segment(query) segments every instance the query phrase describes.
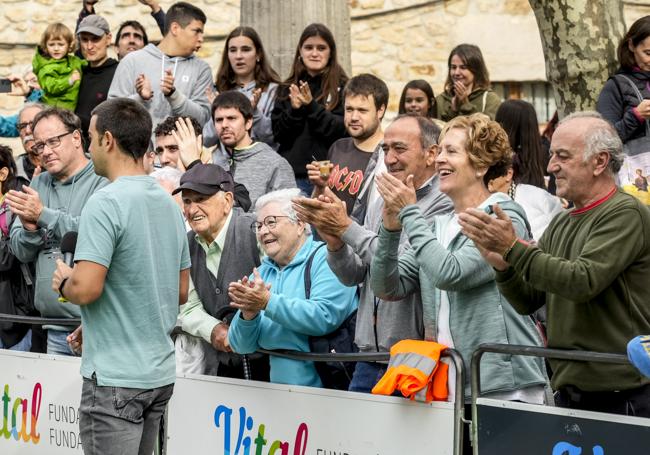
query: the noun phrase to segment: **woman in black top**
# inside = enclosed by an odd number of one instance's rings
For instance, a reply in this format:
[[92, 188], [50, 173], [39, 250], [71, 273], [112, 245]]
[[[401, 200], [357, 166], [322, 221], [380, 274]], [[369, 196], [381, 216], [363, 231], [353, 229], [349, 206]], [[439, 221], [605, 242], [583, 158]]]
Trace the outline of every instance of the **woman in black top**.
[[299, 188], [308, 194], [312, 191], [305, 166], [312, 161], [326, 159], [328, 150], [333, 142], [346, 135], [343, 119], [343, 88], [348, 79], [347, 75], [338, 62], [336, 46], [332, 33], [325, 25], [316, 23], [306, 27], [301, 36], [296, 51], [293, 65], [290, 75], [279, 88], [275, 106], [272, 113], [272, 125], [275, 141], [280, 144], [278, 152], [286, 158], [293, 168]]
[[650, 16], [645, 16], [634, 22], [619, 44], [618, 49], [619, 70], [605, 84], [600, 94], [597, 104], [597, 111], [615, 127], [624, 144], [634, 139], [645, 137], [650, 111], [650, 66]]

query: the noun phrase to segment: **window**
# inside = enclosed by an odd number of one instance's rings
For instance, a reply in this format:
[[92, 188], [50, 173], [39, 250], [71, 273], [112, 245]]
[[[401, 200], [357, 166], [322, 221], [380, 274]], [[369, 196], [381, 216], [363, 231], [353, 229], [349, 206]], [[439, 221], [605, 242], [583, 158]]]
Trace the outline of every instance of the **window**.
[[545, 81], [507, 81], [503, 82], [492, 82], [492, 90], [504, 99], [521, 99], [530, 103], [534, 106], [539, 124], [545, 124], [550, 120], [556, 110], [556, 106], [553, 89], [551, 84]]

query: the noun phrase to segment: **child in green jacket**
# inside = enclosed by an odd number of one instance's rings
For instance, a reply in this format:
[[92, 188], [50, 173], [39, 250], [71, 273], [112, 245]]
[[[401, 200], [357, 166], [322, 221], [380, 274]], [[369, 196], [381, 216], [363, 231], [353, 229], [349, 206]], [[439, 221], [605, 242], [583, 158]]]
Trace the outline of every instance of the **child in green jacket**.
[[75, 40], [72, 31], [62, 23], [53, 23], [48, 26], [42, 36], [32, 62], [33, 70], [43, 91], [42, 101], [46, 104], [65, 108], [73, 111], [76, 107], [80, 84], [82, 68], [88, 63], [74, 55]]

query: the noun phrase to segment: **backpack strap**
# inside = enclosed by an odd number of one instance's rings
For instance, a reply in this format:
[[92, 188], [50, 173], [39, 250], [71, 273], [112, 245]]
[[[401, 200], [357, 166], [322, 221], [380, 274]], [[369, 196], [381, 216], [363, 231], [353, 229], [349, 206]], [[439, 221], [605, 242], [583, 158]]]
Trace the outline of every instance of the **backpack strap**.
[[324, 246], [324, 243], [322, 243], [312, 252], [307, 260], [304, 272], [304, 286], [306, 299], [310, 299], [311, 283], [311, 268], [313, 261], [314, 257], [320, 248]]
[[487, 99], [488, 91], [486, 90], [483, 95], [482, 100], [482, 108], [481, 112], [483, 113], [485, 112], [486, 104]]

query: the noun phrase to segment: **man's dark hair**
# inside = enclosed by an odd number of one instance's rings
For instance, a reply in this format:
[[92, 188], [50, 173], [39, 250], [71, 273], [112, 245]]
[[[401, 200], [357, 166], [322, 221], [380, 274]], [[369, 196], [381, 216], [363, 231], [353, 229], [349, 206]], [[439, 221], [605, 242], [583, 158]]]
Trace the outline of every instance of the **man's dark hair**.
[[141, 159], [147, 151], [151, 137], [152, 125], [151, 117], [146, 109], [139, 103], [133, 100], [124, 98], [115, 98], [103, 102], [93, 109], [91, 116], [96, 116], [95, 128], [100, 138], [107, 130], [111, 133], [121, 150], [130, 155], [136, 160]]
[[73, 112], [67, 109], [56, 107], [49, 107], [37, 113], [32, 123], [32, 132], [36, 127], [36, 126], [41, 120], [52, 117], [58, 118], [64, 125], [67, 131], [71, 132], [75, 130], [81, 130], [81, 120]]
[[[176, 126], [176, 122], [183, 119], [185, 117], [177, 116], [171, 116], [166, 118], [163, 122], [159, 123], [154, 130], [154, 137], [161, 136], [171, 135], [173, 131], [177, 130]], [[190, 116], [185, 116], [191, 120], [194, 131], [197, 136], [202, 134], [202, 128], [200, 124], [197, 120]]]
[[372, 74], [366, 73], [352, 77], [347, 83], [344, 90], [344, 97], [361, 95], [368, 97], [372, 96], [376, 110], [379, 110], [382, 106], [387, 107], [389, 92], [388, 88], [385, 82]]
[[129, 20], [124, 22], [120, 25], [115, 38], [115, 45], [117, 46], [121, 37], [122, 32], [125, 27], [129, 26], [141, 32], [143, 36], [143, 40], [145, 47], [148, 43], [148, 36], [145, 29], [142, 24], [135, 20]]
[[172, 23], [176, 22], [183, 28], [187, 27], [194, 19], [205, 24], [207, 20], [206, 16], [201, 9], [187, 2], [177, 2], [170, 7], [166, 14], [164, 29], [164, 35], [168, 34]]
[[238, 91], [227, 91], [218, 95], [214, 100], [211, 107], [211, 114], [213, 118], [215, 113], [218, 108], [235, 108], [242, 114], [245, 120], [253, 119], [253, 111], [251, 103], [247, 96]]

